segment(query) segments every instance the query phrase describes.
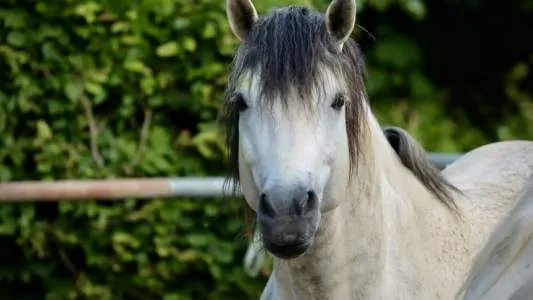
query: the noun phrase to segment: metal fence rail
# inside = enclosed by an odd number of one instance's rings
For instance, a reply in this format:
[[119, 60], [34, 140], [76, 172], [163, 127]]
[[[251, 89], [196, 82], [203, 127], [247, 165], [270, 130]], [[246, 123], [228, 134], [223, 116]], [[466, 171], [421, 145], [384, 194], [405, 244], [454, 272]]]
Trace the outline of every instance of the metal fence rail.
[[[112, 179], [104, 180], [69, 180], [47, 181], [24, 181], [0, 183], [0, 202], [54, 201], [66, 200], [75, 201], [81, 201], [87, 199], [101, 199], [118, 200], [126, 198], [139, 198], [172, 197], [180, 196], [185, 197], [210, 198], [223, 196], [224, 177], [164, 177], [158, 178]], [[429, 158], [436, 165], [441, 168], [457, 159], [462, 154], [438, 153], [430, 153]]]
[[86, 199], [97, 199], [120, 200], [128, 198], [148, 199], [146, 198], [181, 196], [186, 197], [222, 197], [224, 177], [165, 177], [163, 178], [145, 178], [123, 179], [93, 180], [70, 180], [48, 181], [25, 181], [0, 183], [0, 202], [52, 201], [67, 200], [78, 201], [82, 201]]

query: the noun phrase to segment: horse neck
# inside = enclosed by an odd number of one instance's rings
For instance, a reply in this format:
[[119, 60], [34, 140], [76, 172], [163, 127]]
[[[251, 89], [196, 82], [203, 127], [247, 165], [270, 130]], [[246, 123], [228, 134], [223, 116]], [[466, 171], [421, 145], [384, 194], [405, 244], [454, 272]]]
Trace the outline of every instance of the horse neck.
[[[427, 235], [419, 233], [426, 226], [418, 226], [417, 222], [429, 218], [423, 214], [433, 214], [437, 211], [434, 200], [426, 188], [402, 164], [384, 136], [378, 122], [369, 110], [365, 139], [362, 144], [363, 154], [357, 165], [357, 170], [349, 180], [349, 186], [345, 191], [338, 207], [322, 215], [320, 226], [316, 234], [314, 246], [303, 256], [289, 261], [274, 259], [274, 270], [277, 288], [288, 297], [283, 299], [344, 299], [348, 294], [356, 298], [368, 298], [379, 297], [388, 284], [395, 285], [389, 279], [390, 268], [414, 268], [408, 260], [410, 253], [405, 256], [401, 253], [403, 248], [409, 251], [409, 244]], [[396, 264], [398, 257], [407, 257], [406, 261]]]
[[[361, 214], [362, 220], [369, 216], [369, 212], [376, 211], [378, 218], [387, 217], [387, 221], [402, 221], [406, 218], [419, 217], [420, 213], [425, 213], [429, 210], [435, 210], [437, 199], [421, 182], [413, 173], [404, 166], [384, 135], [380, 124], [367, 105], [365, 132], [362, 144], [362, 157], [352, 175], [347, 191], [345, 203], [352, 209]], [[445, 212], [445, 208], [438, 211]], [[371, 218], [369, 222], [375, 222]], [[353, 224], [353, 220], [349, 221]]]

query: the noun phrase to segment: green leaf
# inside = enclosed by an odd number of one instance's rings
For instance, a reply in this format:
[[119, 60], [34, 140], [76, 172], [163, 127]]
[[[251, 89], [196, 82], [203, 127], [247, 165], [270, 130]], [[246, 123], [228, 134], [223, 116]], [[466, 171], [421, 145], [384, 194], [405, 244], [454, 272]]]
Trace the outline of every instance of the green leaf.
[[169, 42], [159, 46], [156, 50], [157, 55], [161, 57], [169, 57], [174, 56], [179, 53], [179, 45], [175, 42]]
[[123, 32], [127, 32], [131, 30], [131, 24], [127, 22], [123, 21], [116, 21], [111, 27], [111, 31], [115, 33]]
[[135, 46], [141, 44], [143, 41], [141, 37], [137, 35], [133, 35], [127, 35], [121, 36], [120, 40], [125, 44], [131, 46]]
[[51, 129], [48, 125], [44, 120], [38, 120], [36, 124], [37, 128], [37, 137], [43, 140], [49, 140], [51, 139], [53, 134]]
[[95, 96], [104, 96], [105, 94], [105, 90], [102, 85], [99, 84], [94, 82], [89, 81], [85, 81], [84, 84], [85, 90]]
[[196, 42], [193, 38], [189, 37], [185, 37], [183, 41], [183, 48], [188, 51], [192, 52], [196, 50], [196, 46], [197, 46]]
[[152, 95], [154, 92], [155, 87], [156, 83], [154, 77], [150, 76], [145, 76], [141, 81], [141, 87], [144, 92], [148, 95]]
[[133, 248], [137, 248], [141, 245], [137, 238], [136, 238], [131, 234], [126, 232], [122, 232], [120, 231], [118, 232], [114, 232], [111, 237], [113, 243], [117, 244], [121, 244], [129, 246]]
[[419, 20], [423, 19], [426, 15], [426, 7], [424, 2], [420, 0], [404, 0], [399, 3], [401, 3], [403, 8], [412, 16], [416, 19]]
[[192, 233], [185, 236], [185, 237], [189, 244], [194, 247], [203, 247], [208, 245], [213, 238], [210, 234], [202, 233]]
[[8, 44], [13, 45], [11, 46], [19, 47], [24, 46], [26, 42], [26, 38], [24, 34], [22, 32], [18, 31], [13, 31], [8, 34], [7, 39]]
[[206, 23], [206, 24], [203, 29], [202, 34], [203, 38], [209, 39], [215, 37], [216, 35], [216, 28], [214, 24], [212, 23]]
[[152, 74], [151, 73], [151, 71], [142, 61], [134, 59], [132, 59], [124, 62], [124, 67], [128, 70], [132, 72], [139, 73], [146, 75]]
[[96, 20], [97, 16], [97, 12], [99, 12], [102, 8], [100, 4], [94, 1], [87, 1], [87, 2], [80, 4], [78, 4], [75, 8], [75, 14], [76, 14], [85, 18], [85, 19], [88, 23], [92, 23]]
[[3, 18], [4, 24], [5, 26], [9, 28], [20, 29], [24, 27], [26, 23], [26, 18], [27, 14], [24, 12], [17, 10], [15, 11], [11, 11], [5, 14]]
[[64, 92], [68, 99], [72, 101], [78, 101], [81, 97], [83, 94], [83, 85], [81, 81], [79, 80], [72, 80], [68, 81], [64, 88]]

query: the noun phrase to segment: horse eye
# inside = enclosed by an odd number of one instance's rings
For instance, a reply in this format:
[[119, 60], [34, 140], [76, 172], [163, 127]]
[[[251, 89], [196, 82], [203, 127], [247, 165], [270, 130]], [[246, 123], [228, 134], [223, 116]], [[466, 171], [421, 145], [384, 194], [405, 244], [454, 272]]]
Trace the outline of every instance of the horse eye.
[[340, 110], [344, 105], [345, 103], [345, 99], [344, 95], [341, 94], [337, 94], [334, 99], [331, 105], [332, 108], [336, 110]]
[[238, 93], [233, 96], [234, 97], [233, 101], [235, 106], [239, 112], [241, 112], [247, 109], [248, 107], [243, 95], [239, 93]]

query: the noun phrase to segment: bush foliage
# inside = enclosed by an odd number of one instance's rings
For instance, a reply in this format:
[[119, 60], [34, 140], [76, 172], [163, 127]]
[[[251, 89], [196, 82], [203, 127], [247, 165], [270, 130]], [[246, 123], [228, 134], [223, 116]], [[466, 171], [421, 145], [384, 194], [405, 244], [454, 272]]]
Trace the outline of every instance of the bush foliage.
[[[147, 0], [125, 1], [99, 0], [3, 0], [0, 16], [0, 181], [133, 177], [222, 175], [225, 169], [223, 137], [216, 120], [230, 62], [237, 43], [227, 25], [223, 1]], [[0, 205], [0, 288], [7, 299], [248, 299], [257, 297], [266, 277], [251, 279], [242, 270], [242, 260], [247, 241], [242, 237], [241, 201], [231, 200], [173, 198], [144, 200], [127, 199], [117, 202], [79, 202], [7, 204]], [[358, 30], [355, 36], [362, 41], [369, 72], [368, 86], [373, 107], [382, 122], [406, 128], [429, 149], [435, 151], [464, 151], [489, 141], [485, 130], [471, 126], [474, 122], [465, 115], [448, 112], [450, 97], [447, 89], [435, 83], [424, 60], [427, 49], [415, 38], [393, 26], [389, 17], [399, 15], [403, 23], [416, 24], [428, 18], [425, 2], [418, 0], [370, 0], [360, 2], [360, 24], [372, 26]], [[496, 121], [499, 138], [533, 137], [532, 96], [524, 87], [533, 60], [517, 60], [507, 68], [501, 87], [519, 108]], [[269, 0], [256, 3], [261, 13], [271, 6], [286, 5], [283, 0]], [[305, 1], [290, 1], [324, 8], [328, 1]], [[364, 29], [378, 38], [369, 42], [370, 34]]]

